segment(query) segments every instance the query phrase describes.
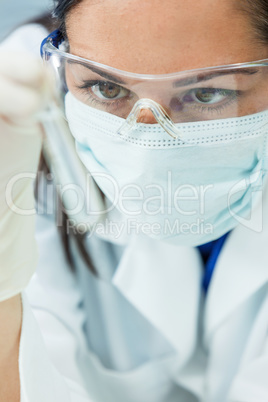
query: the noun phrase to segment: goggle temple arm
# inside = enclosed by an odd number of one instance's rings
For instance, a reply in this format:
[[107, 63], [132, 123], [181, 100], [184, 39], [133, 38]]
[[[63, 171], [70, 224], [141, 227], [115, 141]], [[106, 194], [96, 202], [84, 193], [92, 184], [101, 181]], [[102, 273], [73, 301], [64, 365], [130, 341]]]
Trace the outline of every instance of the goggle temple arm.
[[53, 44], [52, 45], [58, 49], [60, 45], [65, 39], [62, 33], [59, 29], [57, 29], [50, 33], [42, 42], [40, 48], [40, 52], [42, 59], [43, 57], [43, 52], [44, 54], [43, 48], [45, 44], [49, 41]]

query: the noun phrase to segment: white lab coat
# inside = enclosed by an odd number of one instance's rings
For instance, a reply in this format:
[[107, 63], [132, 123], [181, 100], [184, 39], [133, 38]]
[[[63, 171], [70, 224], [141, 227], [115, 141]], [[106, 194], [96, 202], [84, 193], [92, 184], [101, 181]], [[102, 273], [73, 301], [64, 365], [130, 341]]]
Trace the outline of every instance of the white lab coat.
[[[23, 323], [20, 348], [21, 402], [51, 401], [100, 402], [226, 402], [268, 402], [268, 225], [268, 193], [264, 200], [263, 230], [260, 234], [240, 224], [229, 236], [218, 259], [207, 297], [203, 298], [201, 290], [202, 264], [198, 250], [186, 247], [176, 247], [138, 237], [117, 255], [118, 265], [107, 273], [104, 280], [95, 278], [81, 266], [75, 275], [68, 270], [53, 218], [41, 213], [37, 220], [37, 238], [40, 249], [40, 262], [37, 273], [23, 297]], [[144, 344], [152, 337], [152, 344], [156, 338], [156, 347], [149, 345], [150, 353], [136, 360], [126, 347], [127, 343], [118, 328], [131, 329], [131, 323], [126, 327], [125, 322], [131, 321], [142, 323], [140, 328], [144, 333]], [[96, 297], [96, 306], [88, 306], [86, 290], [82, 283], [88, 283], [90, 297]], [[120, 302], [128, 304], [131, 313], [124, 315], [116, 303]], [[26, 36], [39, 41], [38, 35], [32, 35], [36, 27], [26, 27]], [[107, 362], [100, 352], [103, 348], [111, 354]], [[95, 262], [102, 261], [102, 254], [95, 253]], [[259, 219], [260, 204], [252, 219]], [[102, 345], [99, 351], [97, 346], [98, 334]], [[100, 262], [98, 268], [103, 269]]]

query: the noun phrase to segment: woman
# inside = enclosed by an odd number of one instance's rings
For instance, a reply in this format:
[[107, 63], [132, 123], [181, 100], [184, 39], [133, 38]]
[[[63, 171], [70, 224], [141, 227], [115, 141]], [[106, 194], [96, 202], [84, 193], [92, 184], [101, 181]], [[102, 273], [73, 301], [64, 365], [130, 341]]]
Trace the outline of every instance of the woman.
[[54, 12], [60, 28], [42, 47], [47, 62], [52, 61], [66, 82], [65, 108], [71, 130], [76, 140], [78, 154], [97, 182], [111, 208], [107, 216], [108, 230], [91, 232], [84, 244], [91, 261], [81, 258], [72, 239], [68, 249], [75, 263], [75, 274], [69, 269], [52, 214], [41, 212], [37, 218], [37, 238], [40, 253], [37, 272], [26, 292], [46, 343], [45, 349], [24, 293], [22, 318], [20, 296], [37, 264], [33, 216], [19, 213], [34, 204], [30, 180], [11, 181], [18, 173], [36, 171], [41, 145], [41, 130], [35, 113], [43, 107], [44, 90], [49, 97], [51, 92], [49, 80], [33, 61], [21, 60], [19, 71], [10, 58], [2, 57], [0, 70], [2, 90], [0, 95], [1, 135], [1, 248], [0, 317], [5, 326], [1, 331], [0, 400], [18, 401], [20, 393], [23, 401], [168, 401], [245, 402], [266, 401], [268, 396], [267, 316], [268, 312], [266, 243], [267, 237], [266, 182], [267, 62], [246, 63], [267, 59], [267, 32], [268, 4], [264, 1], [187, 1], [120, 1], [67, 0], [56, 3]]

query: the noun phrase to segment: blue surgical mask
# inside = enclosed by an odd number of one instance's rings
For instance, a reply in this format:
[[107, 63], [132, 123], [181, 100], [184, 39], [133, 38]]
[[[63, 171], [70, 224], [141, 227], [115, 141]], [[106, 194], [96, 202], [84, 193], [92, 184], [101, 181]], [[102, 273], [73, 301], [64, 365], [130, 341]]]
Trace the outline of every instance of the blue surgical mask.
[[138, 124], [124, 136], [118, 134], [118, 130], [122, 125], [124, 119], [102, 111], [94, 109], [80, 102], [70, 92], [66, 95], [65, 106], [70, 128], [77, 145], [77, 151], [82, 161], [112, 205], [116, 209], [124, 224], [124, 235], [137, 234], [141, 233], [159, 240], [163, 240], [173, 244], [195, 246], [214, 240], [249, 218], [260, 196], [264, 176], [267, 170], [267, 129], [268, 115], [267, 111], [248, 116], [201, 122], [179, 123], [175, 125], [187, 140], [187, 143], [170, 137], [159, 124]]

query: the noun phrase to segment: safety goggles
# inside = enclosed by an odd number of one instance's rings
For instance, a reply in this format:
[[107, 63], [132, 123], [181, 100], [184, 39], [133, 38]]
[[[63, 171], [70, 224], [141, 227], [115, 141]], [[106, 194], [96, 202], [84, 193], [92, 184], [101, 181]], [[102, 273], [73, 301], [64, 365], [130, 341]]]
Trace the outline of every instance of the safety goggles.
[[122, 118], [122, 125], [118, 131], [118, 135], [125, 135], [144, 119], [142, 111], [149, 109], [157, 122], [174, 138], [180, 138], [179, 123], [199, 122], [233, 118], [255, 114], [268, 109], [268, 60], [205, 68], [160, 75], [146, 75], [123, 71], [89, 60], [68, 53], [68, 46], [59, 31], [55, 31], [42, 42], [41, 53], [45, 63], [51, 67], [55, 74], [58, 90], [64, 94], [69, 91], [80, 101], [90, 107]]

